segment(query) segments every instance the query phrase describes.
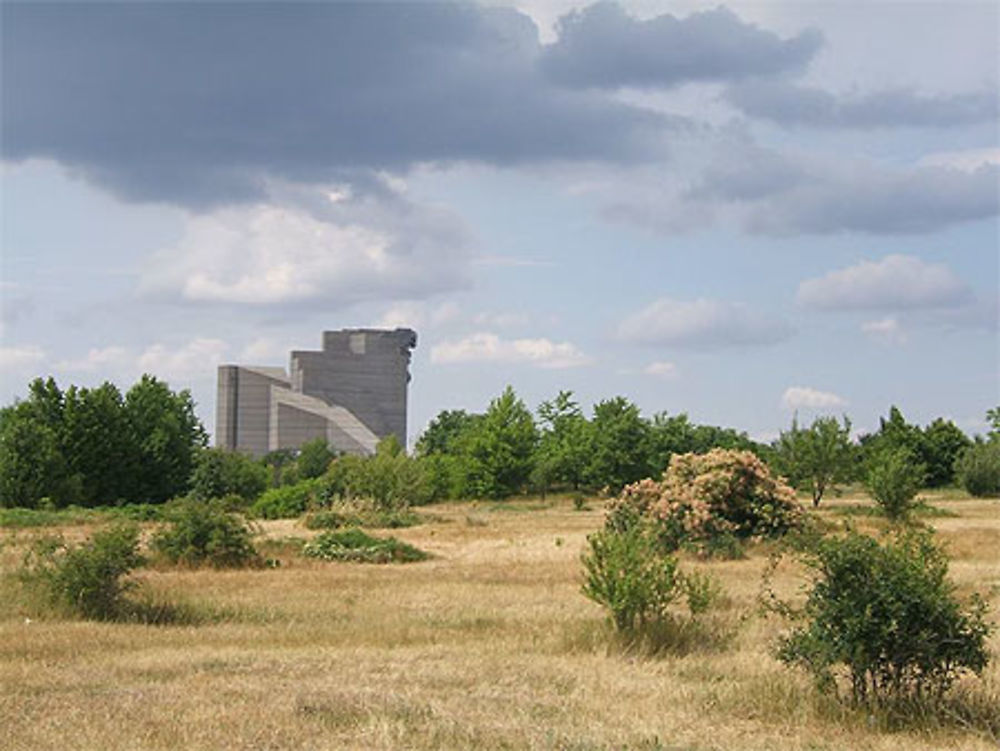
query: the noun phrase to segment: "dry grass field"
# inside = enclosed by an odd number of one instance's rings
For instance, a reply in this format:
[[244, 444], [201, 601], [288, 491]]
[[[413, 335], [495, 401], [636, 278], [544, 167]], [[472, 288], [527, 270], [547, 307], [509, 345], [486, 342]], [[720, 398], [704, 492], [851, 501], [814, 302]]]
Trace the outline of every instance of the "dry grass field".
[[[587, 535], [602, 523], [600, 503], [578, 512], [568, 500], [430, 506], [428, 523], [391, 533], [434, 554], [430, 561], [399, 566], [317, 562], [284, 552], [280, 568], [229, 572], [164, 570], [140, 572], [145, 587], [172, 599], [223, 607], [227, 618], [195, 626], [151, 626], [26, 619], [7, 575], [0, 608], [0, 748], [14, 750], [61, 749], [623, 749], [665, 750], [976, 749], [997, 751], [998, 739], [960, 727], [889, 732], [816, 697], [807, 678], [780, 665], [769, 650], [783, 623], [754, 614], [766, 554], [759, 550], [740, 562], [685, 562], [717, 575], [727, 592], [716, 621], [737, 631], [729, 644], [706, 644], [685, 654], [648, 659], [611, 650], [601, 609], [580, 595], [580, 555]], [[951, 574], [965, 592], [975, 589], [991, 596], [991, 619], [1000, 622], [1000, 502], [937, 497], [932, 502], [956, 515], [930, 518], [954, 556]], [[11, 574], [34, 530], [0, 531], [2, 571]], [[1000, 701], [1000, 636], [990, 639], [994, 660], [977, 690]], [[777, 569], [776, 587], [792, 595], [804, 581], [791, 562]], [[311, 536], [294, 522], [267, 522], [267, 537]], [[822, 514], [841, 521], [832, 509], [857, 501], [833, 500]], [[880, 521], [858, 515], [856, 525], [874, 529]], [[75, 527], [65, 533], [79, 537], [90, 530]]]

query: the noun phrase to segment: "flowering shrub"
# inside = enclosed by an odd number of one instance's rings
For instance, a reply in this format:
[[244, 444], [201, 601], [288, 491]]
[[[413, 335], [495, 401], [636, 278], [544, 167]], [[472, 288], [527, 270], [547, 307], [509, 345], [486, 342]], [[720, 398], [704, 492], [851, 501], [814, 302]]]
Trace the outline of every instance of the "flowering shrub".
[[779, 536], [801, 524], [802, 511], [795, 499], [795, 491], [780, 479], [773, 476], [767, 466], [751, 452], [715, 449], [707, 453], [674, 455], [661, 481], [646, 479], [625, 487], [621, 494], [609, 503], [606, 527], [620, 532], [642, 523], [651, 524], [661, 542], [670, 550], [689, 544], [704, 553], [718, 548], [720, 542]]

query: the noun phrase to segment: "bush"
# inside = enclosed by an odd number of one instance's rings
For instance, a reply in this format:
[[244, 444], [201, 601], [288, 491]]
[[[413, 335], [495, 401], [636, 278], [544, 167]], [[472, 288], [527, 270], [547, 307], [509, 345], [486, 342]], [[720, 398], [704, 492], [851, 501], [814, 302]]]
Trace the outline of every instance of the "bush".
[[250, 515], [257, 518], [269, 519], [296, 518], [304, 513], [318, 501], [320, 487], [320, 482], [313, 480], [306, 480], [292, 485], [272, 488], [264, 492], [249, 508]]
[[302, 549], [303, 555], [320, 559], [374, 563], [407, 562], [427, 560], [428, 554], [411, 545], [393, 538], [378, 538], [370, 536], [356, 528], [342, 531], [323, 533], [304, 545]]
[[226, 511], [221, 502], [188, 499], [171, 504], [164, 512], [170, 525], [158, 531], [151, 540], [151, 548], [170, 563], [195, 567], [207, 564], [216, 568], [229, 568], [259, 566], [264, 563], [252, 543], [253, 532], [242, 518]]
[[839, 694], [838, 677], [846, 678], [853, 703], [882, 706], [929, 698], [940, 699], [961, 672], [981, 673], [987, 662], [986, 639], [992, 627], [985, 621], [986, 604], [976, 596], [968, 610], [955, 598], [954, 587], [947, 579], [948, 557], [934, 544], [929, 534], [910, 532], [888, 538], [882, 545], [873, 538], [851, 532], [846, 537], [822, 539], [805, 559], [816, 578], [803, 609], [798, 615], [806, 622], [781, 641], [777, 656], [785, 663], [802, 666], [812, 673], [820, 689]]
[[750, 451], [715, 449], [705, 454], [674, 455], [661, 481], [647, 479], [628, 486], [609, 504], [606, 527], [611, 530], [623, 531], [646, 521], [651, 524], [661, 544], [670, 551], [686, 546], [707, 555], [717, 551], [730, 551], [731, 556], [738, 554], [740, 541], [756, 537], [777, 537], [801, 527], [803, 514], [792, 489], [781, 480], [772, 476], [766, 465]]
[[48, 606], [63, 614], [95, 620], [121, 620], [129, 615], [130, 606], [125, 596], [136, 584], [125, 578], [130, 571], [144, 562], [138, 551], [139, 530], [135, 525], [120, 524], [96, 533], [91, 539], [76, 547], [68, 546], [61, 537], [41, 537], [28, 552], [21, 574], [22, 582]]
[[350, 455], [340, 457], [331, 462], [328, 470], [322, 479], [321, 499], [328, 504], [335, 500], [370, 499], [382, 510], [398, 510], [409, 506], [428, 502], [431, 498], [432, 490], [425, 475], [422, 463], [405, 455], [394, 435], [379, 443], [375, 456], [363, 457]]
[[956, 480], [970, 495], [978, 497], [995, 497], [1000, 496], [1000, 441], [994, 441], [977, 443], [967, 449], [960, 455], [955, 464]]
[[707, 577], [682, 574], [678, 569], [677, 559], [665, 551], [648, 529], [641, 526], [634, 526], [624, 531], [602, 530], [588, 536], [589, 549], [581, 557], [586, 576], [581, 590], [585, 596], [608, 609], [615, 631], [629, 643], [661, 641], [681, 625], [681, 621], [670, 609], [678, 600], [685, 598], [690, 615], [697, 615], [707, 609], [717, 596], [717, 586]]
[[904, 448], [882, 450], [872, 458], [866, 480], [867, 490], [889, 520], [898, 521], [906, 520], [911, 514], [915, 505], [915, 498], [923, 483], [925, 472], [923, 466], [915, 462], [911, 453]]

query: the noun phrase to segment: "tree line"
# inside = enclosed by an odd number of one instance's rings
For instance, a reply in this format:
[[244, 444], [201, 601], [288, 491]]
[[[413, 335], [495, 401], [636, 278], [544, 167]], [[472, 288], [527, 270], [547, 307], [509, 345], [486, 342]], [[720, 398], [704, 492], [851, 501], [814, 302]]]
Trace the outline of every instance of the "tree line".
[[[761, 443], [734, 429], [693, 423], [685, 413], [643, 416], [636, 405], [621, 395], [595, 403], [588, 417], [571, 391], [562, 391], [532, 412], [509, 385], [482, 413], [442, 410], [418, 439], [412, 457], [391, 449], [367, 460], [352, 458], [341, 472], [362, 489], [381, 481], [375, 474], [394, 474], [383, 480], [403, 486], [414, 501], [472, 498], [501, 498], [525, 492], [615, 492], [646, 477], [660, 477], [674, 454], [704, 453], [714, 448], [749, 450], [789, 479], [794, 488], [809, 493], [815, 506], [837, 485], [863, 479], [872, 465], [893, 454], [921, 486], [938, 487], [959, 482], [978, 495], [1000, 494], [1000, 407], [987, 413], [993, 427], [988, 437], [969, 438], [951, 421], [940, 418], [923, 427], [907, 422], [898, 408], [892, 406], [876, 431], [853, 441], [849, 418], [819, 417], [806, 427], [796, 421], [772, 443]], [[124, 394], [109, 382], [95, 388], [70, 387], [63, 392], [52, 378], [31, 382], [28, 397], [0, 410], [0, 506], [97, 506], [130, 502], [159, 503], [188, 493], [202, 498], [236, 494], [250, 503], [268, 488], [291, 486], [327, 473], [338, 458], [322, 438], [294, 450], [275, 451], [260, 460], [207, 447], [207, 436], [188, 391], [175, 392], [155, 377], [146, 374]]]

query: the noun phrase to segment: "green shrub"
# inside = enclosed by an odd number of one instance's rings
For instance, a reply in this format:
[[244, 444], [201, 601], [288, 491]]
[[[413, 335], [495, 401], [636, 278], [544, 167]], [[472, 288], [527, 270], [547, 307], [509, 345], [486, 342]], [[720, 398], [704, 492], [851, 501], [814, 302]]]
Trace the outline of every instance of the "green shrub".
[[803, 513], [795, 498], [795, 492], [779, 478], [774, 477], [764, 463], [751, 452], [721, 449], [715, 449], [705, 454], [688, 454], [674, 455], [661, 481], [647, 479], [625, 487], [621, 494], [609, 503], [605, 527], [610, 530], [624, 531], [636, 525], [650, 524], [662, 545], [669, 550], [687, 547], [705, 555], [721, 554], [739, 557], [743, 541], [752, 538], [778, 537], [803, 525]]
[[873, 499], [881, 508], [887, 518], [894, 521], [903, 521], [910, 517], [915, 505], [915, 498], [923, 483], [925, 472], [923, 466], [915, 462], [911, 453], [904, 448], [882, 450], [872, 458], [866, 478], [866, 486]]
[[266, 519], [296, 518], [304, 513], [317, 502], [320, 488], [319, 482], [315, 480], [305, 480], [292, 485], [272, 488], [264, 492], [249, 508], [249, 514], [254, 517]]
[[374, 563], [407, 562], [427, 560], [428, 554], [411, 545], [393, 538], [379, 538], [370, 536], [358, 529], [352, 529], [323, 533], [304, 545], [302, 549], [303, 555], [324, 560], [333, 560]]
[[202, 501], [194, 499], [186, 499], [170, 504], [164, 514], [169, 524], [154, 535], [150, 544], [154, 551], [171, 563], [194, 567], [208, 565], [217, 568], [253, 567], [262, 565], [263, 561], [252, 543], [253, 532], [244, 520], [236, 514], [227, 512], [219, 501]]
[[708, 577], [684, 574], [679, 571], [677, 559], [665, 551], [649, 530], [638, 525], [624, 531], [602, 530], [588, 536], [589, 548], [582, 557], [585, 575], [582, 591], [585, 596], [606, 608], [616, 633], [630, 645], [642, 644], [654, 651], [674, 640], [678, 631], [683, 629], [688, 621], [672, 612], [671, 607], [681, 599], [686, 600], [687, 608], [692, 617], [703, 612], [716, 600], [719, 593], [717, 585]]
[[396, 510], [428, 502], [432, 496], [432, 490], [424, 471], [424, 464], [406, 455], [393, 435], [379, 443], [375, 456], [365, 457], [349, 455], [339, 457], [332, 462], [322, 480], [321, 499], [327, 503], [337, 500], [349, 500], [359, 498], [372, 499], [381, 510]]
[[334, 502], [329, 509], [321, 510], [308, 514], [303, 522], [308, 529], [336, 529], [346, 527], [394, 528], [415, 526], [423, 521], [422, 517], [407, 508], [389, 511], [380, 509], [369, 499], [356, 499], [349, 501]]
[[829, 538], [819, 541], [812, 552], [804, 555], [815, 579], [803, 610], [796, 614], [803, 623], [781, 641], [777, 656], [786, 663], [803, 667], [811, 672], [821, 690], [840, 694], [840, 684], [847, 682], [853, 703], [882, 706], [923, 699], [940, 699], [961, 672], [981, 673], [988, 660], [986, 640], [992, 627], [985, 621], [986, 604], [976, 596], [966, 610], [956, 597], [947, 575], [947, 556], [934, 544], [929, 534], [912, 532], [890, 536], [884, 543], [853, 532], [842, 538]]
[[125, 596], [136, 584], [125, 577], [144, 562], [138, 551], [139, 529], [132, 524], [120, 524], [95, 533], [91, 539], [77, 546], [68, 546], [61, 537], [47, 536], [38, 539], [28, 552], [21, 573], [21, 580], [29, 591], [41, 599], [43, 605], [54, 609], [61, 614], [95, 620], [122, 620], [130, 615], [130, 605]]
[[956, 480], [970, 495], [978, 497], [995, 497], [1000, 496], [1000, 440], [977, 443], [967, 449], [960, 455], [955, 464]]

